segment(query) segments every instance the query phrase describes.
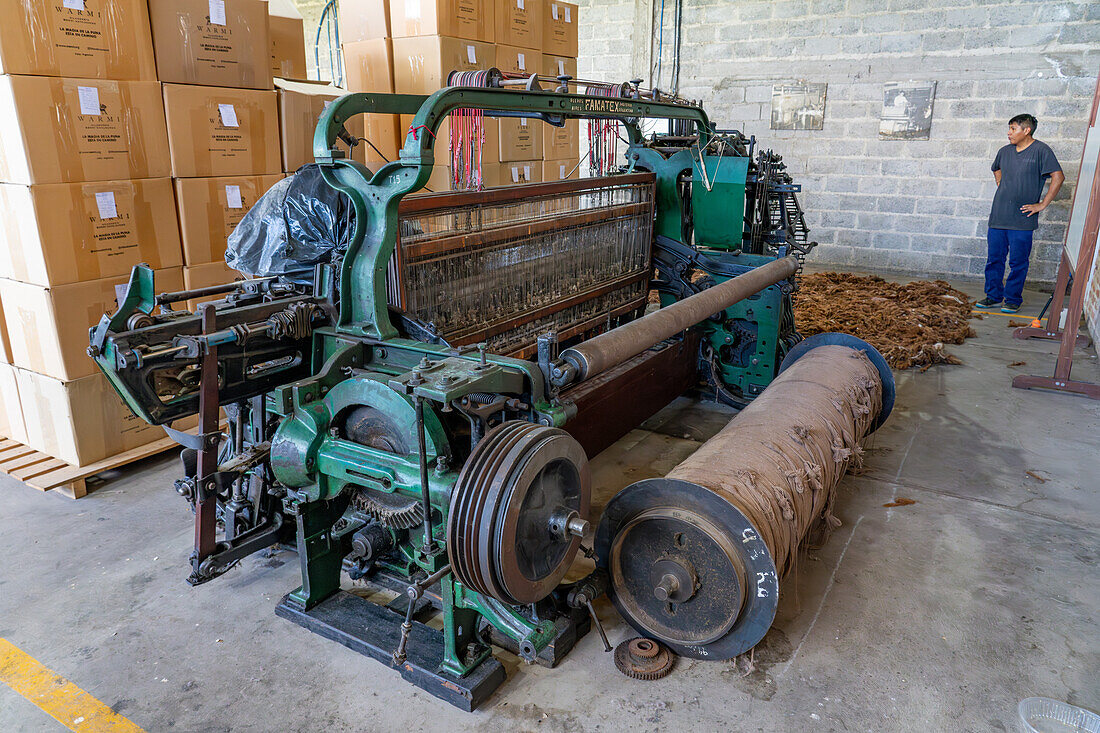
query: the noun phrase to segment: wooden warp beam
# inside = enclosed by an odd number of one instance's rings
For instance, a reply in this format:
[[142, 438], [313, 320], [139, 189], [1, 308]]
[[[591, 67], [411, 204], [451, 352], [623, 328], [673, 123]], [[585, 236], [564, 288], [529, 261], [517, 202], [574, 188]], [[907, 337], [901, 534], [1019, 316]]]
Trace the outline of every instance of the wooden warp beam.
[[727, 426], [669, 473], [666, 478], [688, 481], [707, 488], [738, 508], [757, 530], [770, 551], [780, 578], [791, 569], [800, 544], [821, 519], [829, 529], [840, 524], [832, 512], [837, 484], [849, 469], [862, 467], [862, 442], [882, 409], [882, 384], [877, 370], [865, 353], [845, 346], [827, 345], [814, 348], [781, 373], [761, 395], [740, 412]]
[[795, 316], [798, 331], [805, 337], [824, 332], [849, 333], [868, 342], [880, 352], [892, 368], [922, 367], [922, 371], [937, 363], [960, 364], [958, 358], [946, 351], [944, 344], [961, 344], [966, 338], [977, 336], [969, 324], [973, 304], [966, 294], [952, 287], [944, 280], [916, 281], [905, 284], [890, 282], [880, 277], [833, 272], [803, 274], [794, 298]]

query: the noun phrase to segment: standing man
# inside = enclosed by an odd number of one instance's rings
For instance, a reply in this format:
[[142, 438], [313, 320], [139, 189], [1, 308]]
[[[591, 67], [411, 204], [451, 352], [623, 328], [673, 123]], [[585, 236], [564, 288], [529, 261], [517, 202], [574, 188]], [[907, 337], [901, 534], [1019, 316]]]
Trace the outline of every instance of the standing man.
[[[1003, 304], [1002, 313], [1017, 313], [1022, 303], [1022, 292], [1028, 269], [1034, 231], [1038, 226], [1038, 214], [1046, 208], [1058, 193], [1065, 179], [1056, 156], [1049, 146], [1033, 137], [1037, 124], [1036, 118], [1028, 114], [1021, 114], [1010, 119], [1008, 127], [1008, 144], [999, 150], [991, 167], [997, 186], [988, 222], [988, 253], [985, 271], [985, 298], [976, 304], [976, 308], [993, 309]], [[1042, 192], [1047, 178], [1051, 182], [1044, 197]], [[1010, 270], [1005, 282], [1005, 266], [1006, 256]]]

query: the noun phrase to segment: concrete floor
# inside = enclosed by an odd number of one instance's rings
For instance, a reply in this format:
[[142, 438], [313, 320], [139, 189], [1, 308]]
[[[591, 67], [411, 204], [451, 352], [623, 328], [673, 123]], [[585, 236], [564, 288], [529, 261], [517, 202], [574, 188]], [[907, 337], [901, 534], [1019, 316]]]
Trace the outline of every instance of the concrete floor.
[[[1100, 486], [1100, 404], [1072, 396], [1014, 390], [1008, 386], [1014, 373], [1051, 373], [1053, 344], [1013, 341], [1005, 316], [974, 321], [979, 337], [952, 349], [965, 363], [898, 374], [898, 402], [890, 421], [870, 442], [866, 474], [845, 478], [837, 511], [845, 524], [786, 581], [776, 624], [754, 654], [754, 664], [682, 661], [672, 675], [658, 682], [639, 683], [621, 676], [592, 634], [555, 670], [527, 667], [502, 654], [510, 678], [479, 712], [467, 715], [404, 683], [391, 670], [274, 616], [273, 605], [299, 581], [294, 556], [252, 557], [220, 580], [196, 589], [185, 584], [191, 529], [188, 507], [170, 490], [177, 466], [170, 458], [150, 460], [120, 473], [86, 498], [75, 502], [0, 479], [0, 635], [149, 731], [484, 730], [581, 731], [661, 730], [1012, 731], [1019, 699], [1038, 694], [1100, 709]], [[680, 400], [594, 460], [601, 501], [632, 480], [663, 474], [729, 420], [727, 411]], [[32, 704], [0, 684], [0, 731], [64, 730]], [[609, 603], [597, 606], [614, 643], [630, 634]], [[1074, 376], [1100, 382], [1095, 351], [1079, 351]], [[1045, 297], [1030, 292], [1025, 314], [1037, 311]], [[900, 496], [917, 503], [890, 510], [882, 505]]]

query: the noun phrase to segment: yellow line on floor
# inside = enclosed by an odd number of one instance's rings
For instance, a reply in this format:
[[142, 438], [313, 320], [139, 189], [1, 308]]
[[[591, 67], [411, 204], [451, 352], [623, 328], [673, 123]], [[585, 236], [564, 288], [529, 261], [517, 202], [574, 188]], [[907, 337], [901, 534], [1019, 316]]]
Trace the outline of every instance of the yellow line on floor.
[[0, 638], [0, 681], [31, 702], [71, 730], [83, 733], [145, 733], [139, 727], [64, 678], [52, 671], [5, 639]]
[[993, 315], [1005, 317], [1016, 318], [1027, 321], [1029, 324], [1034, 318], [1034, 316], [1026, 315], [1019, 313], [1002, 313], [998, 311], [990, 311], [978, 309], [972, 309], [971, 313], [986, 315]]

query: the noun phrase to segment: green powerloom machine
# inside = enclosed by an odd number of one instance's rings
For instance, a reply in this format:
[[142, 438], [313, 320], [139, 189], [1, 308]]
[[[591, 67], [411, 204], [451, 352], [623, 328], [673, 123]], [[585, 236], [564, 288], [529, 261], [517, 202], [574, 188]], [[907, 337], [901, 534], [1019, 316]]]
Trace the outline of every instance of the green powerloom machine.
[[[250, 554], [277, 546], [297, 549], [302, 582], [277, 605], [277, 614], [388, 665], [430, 693], [471, 711], [506, 678], [492, 647], [507, 649], [528, 662], [554, 666], [597, 621], [591, 603], [646, 579], [612, 577], [599, 557], [594, 570], [563, 583], [579, 552], [594, 558], [590, 458], [684, 393], [743, 407], [766, 388], [798, 341], [790, 303], [801, 258], [810, 248], [793, 185], [776, 156], [735, 131], [716, 131], [702, 107], [627, 83], [612, 97], [597, 85], [533, 77], [520, 84], [491, 69], [483, 86], [450, 86], [429, 95], [346, 94], [320, 117], [313, 142], [317, 168], [327, 185], [344, 195], [354, 219], [349, 240], [303, 277], [260, 276], [193, 291], [159, 293], [149, 267], [136, 267], [118, 310], [91, 328], [89, 354], [135, 414], [166, 429], [182, 445], [182, 476], [175, 487], [194, 510], [195, 542], [188, 581], [196, 586], [224, 574]], [[559, 126], [574, 120], [615, 120], [629, 141], [612, 175], [519, 186], [418, 195], [435, 166], [431, 139], [450, 112], [459, 109]], [[355, 142], [344, 125], [358, 114], [415, 114], [399, 158], [372, 171], [347, 157], [337, 141]], [[770, 624], [774, 601], [733, 612], [754, 618], [675, 651], [701, 658], [726, 658], [753, 646]], [[777, 579], [762, 546], [753, 545], [746, 588], [766, 600]], [[728, 587], [701, 574], [682, 611], [725, 602]], [[744, 527], [716, 523], [703, 533], [719, 544], [743, 537]], [[175, 420], [198, 417], [198, 433], [174, 430]], [[214, 295], [191, 313], [181, 304]], [[642, 127], [657, 124], [668, 131], [646, 136]], [[424, 622], [432, 613], [442, 618], [442, 629]], [[644, 612], [630, 622], [646, 629]]]

